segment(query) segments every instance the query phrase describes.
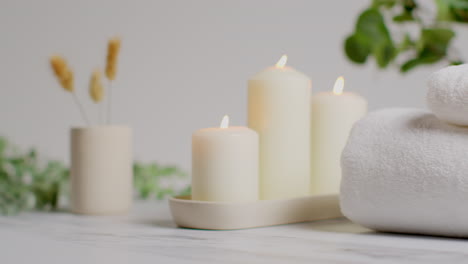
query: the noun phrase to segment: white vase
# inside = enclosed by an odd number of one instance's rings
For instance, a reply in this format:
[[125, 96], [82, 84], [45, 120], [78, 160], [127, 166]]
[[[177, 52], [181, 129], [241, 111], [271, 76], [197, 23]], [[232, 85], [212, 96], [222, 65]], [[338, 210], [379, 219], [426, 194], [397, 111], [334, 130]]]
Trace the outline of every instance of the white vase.
[[93, 127], [71, 128], [71, 208], [72, 212], [80, 214], [99, 215], [122, 214], [127, 212], [131, 205], [132, 201], [133, 182], [132, 161], [132, 133], [131, 128], [123, 126], [97, 126]]

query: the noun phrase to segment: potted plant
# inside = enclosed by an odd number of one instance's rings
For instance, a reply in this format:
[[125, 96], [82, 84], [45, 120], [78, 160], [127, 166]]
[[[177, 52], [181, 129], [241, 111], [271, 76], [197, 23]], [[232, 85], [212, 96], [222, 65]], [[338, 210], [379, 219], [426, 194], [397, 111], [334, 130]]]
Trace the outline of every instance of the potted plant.
[[[50, 58], [52, 68], [62, 88], [71, 94], [87, 126], [71, 128], [70, 144], [71, 166], [70, 170], [71, 178], [71, 211], [80, 214], [117, 214], [127, 212], [131, 205], [132, 199], [132, 184], [133, 180], [132, 165], [132, 132], [129, 126], [111, 125], [111, 89], [110, 84], [115, 80], [117, 69], [117, 61], [120, 48], [120, 39], [114, 38], [108, 42], [107, 58], [105, 74], [109, 82], [107, 93], [107, 100], [104, 100], [105, 91], [101, 76], [101, 72], [98, 68], [91, 75], [89, 86], [89, 96], [99, 107], [98, 120], [97, 125], [92, 125], [86, 112], [75, 92], [73, 71], [69, 67], [63, 56], [55, 55]], [[103, 115], [103, 103], [107, 103], [106, 115]]]

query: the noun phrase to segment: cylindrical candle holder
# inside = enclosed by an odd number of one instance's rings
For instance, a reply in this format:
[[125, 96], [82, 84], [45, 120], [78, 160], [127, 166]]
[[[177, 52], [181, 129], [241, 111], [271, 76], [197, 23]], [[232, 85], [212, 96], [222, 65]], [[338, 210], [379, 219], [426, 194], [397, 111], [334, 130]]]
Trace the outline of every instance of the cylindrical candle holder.
[[94, 127], [72, 128], [71, 133], [71, 211], [78, 214], [99, 215], [106, 215], [126, 213], [130, 207], [132, 202], [133, 181], [132, 162], [132, 133], [131, 128], [123, 126], [98, 126]]

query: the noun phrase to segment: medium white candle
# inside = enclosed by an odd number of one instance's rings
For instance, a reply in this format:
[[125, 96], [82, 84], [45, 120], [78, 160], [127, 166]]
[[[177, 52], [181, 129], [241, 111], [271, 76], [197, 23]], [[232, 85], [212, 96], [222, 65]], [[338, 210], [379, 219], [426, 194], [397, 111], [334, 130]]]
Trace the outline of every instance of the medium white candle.
[[306, 75], [291, 68], [285, 66], [287, 57], [283, 56], [275, 66], [268, 68], [252, 77], [248, 83], [248, 126], [259, 133], [260, 139], [260, 199], [280, 199], [304, 196], [310, 194], [310, 109], [311, 81]]
[[254, 131], [245, 127], [228, 127], [229, 119], [225, 116], [219, 128], [208, 128], [199, 130], [194, 133], [192, 137], [192, 199], [206, 201], [233, 202], [254, 201], [259, 199], [258, 189], [258, 147], [259, 143], [258, 134]]
[[367, 101], [362, 97], [354, 93], [348, 92], [343, 92], [344, 84], [344, 77], [339, 77], [336, 81], [334, 87], [333, 92], [322, 92], [312, 97], [312, 119], [311, 142], [312, 146], [311, 159], [312, 168], [311, 179], [311, 194], [318, 194], [339, 193], [341, 174], [340, 157], [349, 135], [350, 130], [355, 122], [365, 115], [367, 111]]

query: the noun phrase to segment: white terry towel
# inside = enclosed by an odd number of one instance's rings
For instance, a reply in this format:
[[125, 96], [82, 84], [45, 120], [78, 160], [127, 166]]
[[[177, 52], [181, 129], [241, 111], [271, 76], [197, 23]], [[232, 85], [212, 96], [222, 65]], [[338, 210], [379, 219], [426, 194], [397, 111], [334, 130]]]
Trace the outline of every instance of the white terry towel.
[[450, 66], [442, 69], [433, 73], [428, 80], [427, 105], [438, 118], [450, 123], [463, 126], [468, 126], [468, 64], [462, 64], [464, 65]]
[[355, 124], [342, 155], [342, 176], [340, 200], [342, 212], [351, 220], [368, 228], [384, 231], [449, 236], [468, 237], [468, 128], [453, 126], [439, 120], [432, 113], [415, 109], [387, 109], [371, 113]]

